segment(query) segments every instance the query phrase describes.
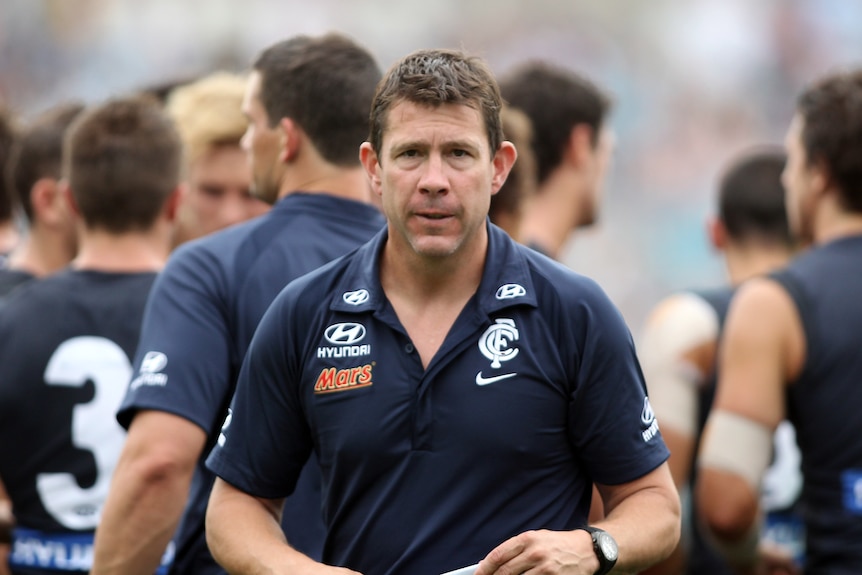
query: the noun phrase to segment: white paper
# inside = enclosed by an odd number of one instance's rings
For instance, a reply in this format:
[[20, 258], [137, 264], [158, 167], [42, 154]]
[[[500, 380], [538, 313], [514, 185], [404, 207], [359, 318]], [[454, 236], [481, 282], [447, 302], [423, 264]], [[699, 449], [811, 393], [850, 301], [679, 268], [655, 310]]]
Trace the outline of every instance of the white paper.
[[469, 566], [458, 569], [441, 574], [442, 575], [471, 575], [475, 572], [478, 567], [478, 563], [473, 565]]

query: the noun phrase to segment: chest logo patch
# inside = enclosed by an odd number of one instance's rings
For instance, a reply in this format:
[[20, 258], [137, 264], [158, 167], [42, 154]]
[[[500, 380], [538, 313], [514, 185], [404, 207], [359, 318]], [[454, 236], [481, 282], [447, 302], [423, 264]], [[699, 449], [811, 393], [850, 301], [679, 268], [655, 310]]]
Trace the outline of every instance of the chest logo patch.
[[347, 304], [357, 306], [369, 301], [370, 295], [367, 289], [360, 289], [355, 291], [345, 292], [342, 297]]
[[512, 344], [519, 339], [519, 332], [512, 319], [504, 318], [499, 318], [494, 325], [490, 326], [479, 339], [478, 345], [481, 353], [491, 361], [491, 367], [496, 369], [501, 367], [501, 362], [510, 360], [517, 356], [519, 349]]
[[323, 369], [319, 375], [315, 384], [314, 389], [314, 394], [322, 394], [345, 391], [355, 389], [371, 386], [373, 384], [372, 377], [372, 372], [374, 363], [373, 363], [345, 369], [337, 369], [333, 367]]
[[496, 299], [500, 300], [517, 298], [518, 297], [522, 297], [526, 295], [526, 289], [522, 286], [518, 284], [504, 284], [498, 288], [495, 295]]
[[340, 323], [331, 325], [325, 330], [325, 337], [330, 343], [344, 345], [348, 345], [356, 343], [364, 338], [366, 330], [363, 325], [356, 323]]

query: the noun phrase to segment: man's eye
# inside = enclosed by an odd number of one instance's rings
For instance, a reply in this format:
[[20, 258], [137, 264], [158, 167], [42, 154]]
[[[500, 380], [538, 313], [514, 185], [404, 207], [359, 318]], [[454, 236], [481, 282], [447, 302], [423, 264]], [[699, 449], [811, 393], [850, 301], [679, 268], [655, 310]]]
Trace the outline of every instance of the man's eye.
[[460, 149], [456, 149], [452, 151], [452, 155], [459, 158], [464, 157], [469, 157], [470, 153], [466, 150]]
[[214, 198], [219, 198], [223, 196], [224, 192], [222, 188], [214, 186], [200, 186], [199, 189], [202, 194], [209, 197]]
[[406, 150], [401, 153], [401, 156], [410, 158], [417, 157], [418, 155], [418, 151], [416, 150]]

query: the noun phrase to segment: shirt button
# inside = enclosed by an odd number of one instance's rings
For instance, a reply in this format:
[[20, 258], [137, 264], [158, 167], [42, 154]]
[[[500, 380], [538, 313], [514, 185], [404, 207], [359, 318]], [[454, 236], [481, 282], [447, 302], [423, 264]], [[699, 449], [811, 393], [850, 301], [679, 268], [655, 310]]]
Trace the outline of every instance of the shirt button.
[[404, 348], [406, 353], [410, 354], [414, 352], [414, 348], [413, 344], [409, 343]]

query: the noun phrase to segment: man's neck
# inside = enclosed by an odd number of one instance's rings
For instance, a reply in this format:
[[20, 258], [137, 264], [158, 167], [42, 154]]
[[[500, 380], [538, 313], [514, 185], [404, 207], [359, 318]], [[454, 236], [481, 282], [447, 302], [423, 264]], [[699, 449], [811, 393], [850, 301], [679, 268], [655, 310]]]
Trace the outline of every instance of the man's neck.
[[63, 234], [55, 234], [33, 227], [9, 257], [9, 268], [26, 271], [37, 277], [43, 277], [66, 267], [74, 256], [74, 248]]
[[846, 237], [862, 235], [862, 213], [846, 212], [836, 212], [820, 214], [815, 223], [814, 230], [814, 243], [820, 245]]
[[320, 193], [371, 204], [372, 195], [365, 171], [362, 167], [350, 168], [342, 168], [327, 164], [323, 167], [318, 166], [316, 170], [305, 170], [299, 167], [290, 170], [281, 183], [279, 199], [298, 191], [309, 193]]
[[545, 181], [538, 192], [529, 200], [524, 215], [519, 236], [524, 243], [538, 248], [544, 253], [556, 259], [560, 256], [563, 248], [580, 222], [579, 206], [576, 201], [573, 189], [578, 189], [581, 185], [577, 178], [565, 174], [562, 170], [558, 170]]
[[427, 366], [440, 347], [466, 304], [476, 291], [481, 281], [487, 249], [487, 236], [478, 239], [472, 249], [465, 249], [462, 253], [435, 260], [420, 257], [408, 246], [400, 242], [393, 245], [391, 235], [381, 256], [380, 269], [381, 285], [389, 301], [420, 356], [423, 366]]
[[14, 221], [9, 221], [0, 224], [0, 253], [7, 253], [12, 251], [20, 240], [20, 236]]
[[767, 274], [783, 267], [787, 264], [793, 255], [792, 251], [789, 247], [778, 245], [767, 245], [760, 244], [753, 246], [728, 246], [725, 253], [725, 259], [729, 277], [732, 285], [738, 285], [751, 278]]
[[166, 230], [158, 229], [143, 232], [112, 234], [102, 230], [85, 230], [81, 235], [79, 253], [72, 263], [76, 269], [120, 273], [135, 273], [159, 271], [164, 265], [168, 257], [170, 248], [170, 240]]

